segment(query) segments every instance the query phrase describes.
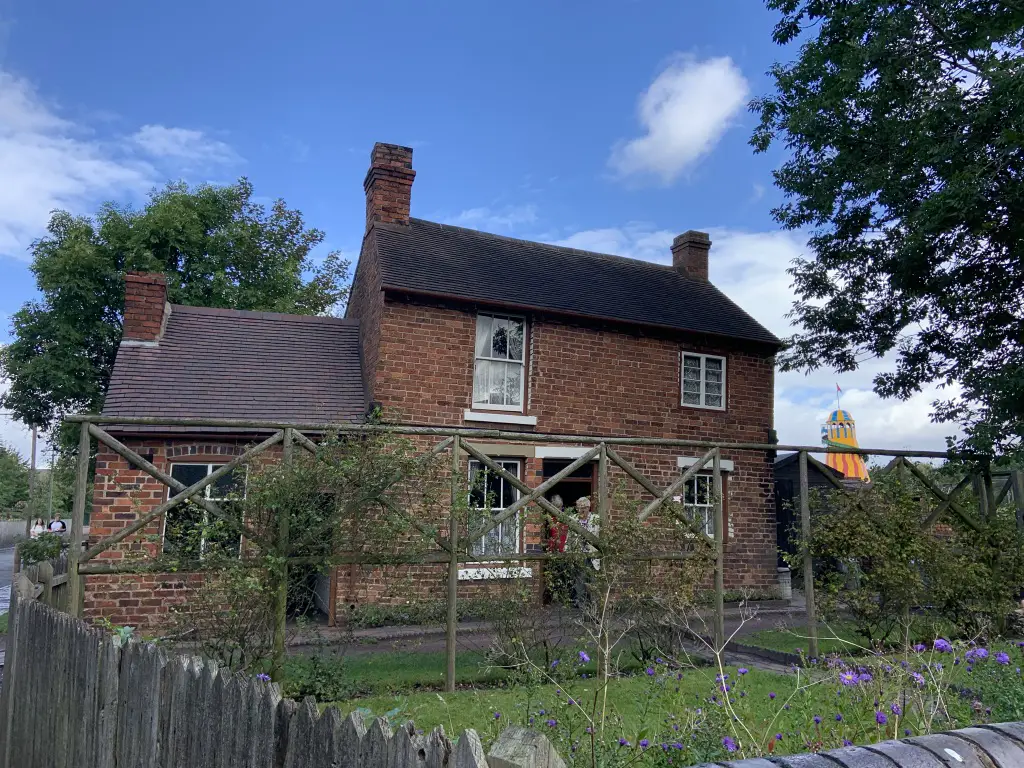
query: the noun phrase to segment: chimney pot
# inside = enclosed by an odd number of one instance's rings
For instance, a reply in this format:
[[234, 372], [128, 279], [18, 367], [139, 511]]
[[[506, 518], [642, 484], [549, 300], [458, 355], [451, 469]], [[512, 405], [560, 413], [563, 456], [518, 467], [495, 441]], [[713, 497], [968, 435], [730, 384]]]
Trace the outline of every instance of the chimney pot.
[[156, 342], [162, 337], [170, 309], [167, 299], [166, 276], [161, 273], [139, 272], [133, 271], [125, 274], [125, 301], [122, 339], [127, 341]]
[[673, 260], [673, 267], [678, 271], [688, 277], [705, 281], [709, 281], [709, 266], [708, 259], [711, 242], [708, 233], [690, 230], [674, 238], [671, 248]]
[[370, 167], [364, 180], [364, 189], [366, 196], [366, 225], [368, 229], [374, 222], [408, 224], [410, 217], [411, 189], [415, 175], [412, 165], [412, 148], [392, 144], [376, 143], [371, 153]]

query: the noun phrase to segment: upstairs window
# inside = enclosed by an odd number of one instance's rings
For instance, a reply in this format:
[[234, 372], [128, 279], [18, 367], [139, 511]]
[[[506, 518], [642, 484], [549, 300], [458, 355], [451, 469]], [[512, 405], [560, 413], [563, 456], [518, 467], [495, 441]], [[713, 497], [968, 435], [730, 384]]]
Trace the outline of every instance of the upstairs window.
[[477, 319], [473, 398], [474, 407], [502, 410], [521, 411], [523, 407], [524, 378], [524, 353], [525, 321], [521, 318], [497, 315], [479, 314]]
[[681, 401], [683, 405], [688, 406], [725, 410], [726, 367], [724, 357], [683, 352], [682, 359]]

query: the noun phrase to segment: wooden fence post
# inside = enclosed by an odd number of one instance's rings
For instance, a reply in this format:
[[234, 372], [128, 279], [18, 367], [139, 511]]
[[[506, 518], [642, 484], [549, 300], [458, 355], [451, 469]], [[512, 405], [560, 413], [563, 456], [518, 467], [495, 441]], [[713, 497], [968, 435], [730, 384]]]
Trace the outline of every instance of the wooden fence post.
[[70, 545], [68, 556], [68, 611], [72, 616], [81, 617], [83, 609], [84, 583], [79, 571], [79, 563], [82, 556], [84, 517], [88, 484], [88, 474], [90, 458], [91, 442], [88, 422], [82, 422], [78, 447], [77, 466], [73, 502]]
[[[275, 611], [273, 641], [273, 656], [271, 677], [275, 681], [281, 681], [285, 651], [288, 585], [288, 564], [287, 560], [290, 535], [290, 509], [284, 509], [279, 512], [275, 553], [278, 560], [275, 589]], [[287, 467], [292, 461], [294, 442], [292, 428], [285, 428], [284, 433], [282, 460]]]
[[597, 513], [599, 522], [602, 526], [606, 525], [606, 520], [610, 507], [607, 447], [602, 443], [598, 459]]
[[989, 517], [988, 502], [988, 498], [985, 487], [984, 481], [980, 472], [972, 474], [972, 489], [978, 505], [978, 516], [983, 522], [987, 522]]
[[806, 616], [810, 658], [817, 658], [819, 654], [814, 585], [813, 560], [809, 545], [811, 530], [811, 523], [809, 499], [808, 456], [807, 451], [799, 451], [799, 493], [802, 536], [804, 540], [803, 564], [804, 578], [804, 587], [806, 606]]
[[1018, 531], [1024, 530], [1024, 470], [1016, 469], [1011, 471], [1009, 480], [1015, 505], [1016, 517], [1016, 522]]
[[447, 577], [446, 652], [446, 667], [445, 690], [450, 693], [455, 691], [456, 640], [457, 622], [458, 557], [458, 511], [461, 493], [460, 468], [461, 437], [455, 435], [451, 447], [451, 502], [449, 528], [450, 557]]
[[726, 639], [724, 617], [724, 542], [725, 538], [724, 521], [723, 488], [721, 470], [721, 452], [717, 447], [714, 452], [713, 461], [714, 538], [716, 559], [714, 579], [715, 589], [715, 602], [714, 637], [716, 649], [720, 651], [724, 649]]

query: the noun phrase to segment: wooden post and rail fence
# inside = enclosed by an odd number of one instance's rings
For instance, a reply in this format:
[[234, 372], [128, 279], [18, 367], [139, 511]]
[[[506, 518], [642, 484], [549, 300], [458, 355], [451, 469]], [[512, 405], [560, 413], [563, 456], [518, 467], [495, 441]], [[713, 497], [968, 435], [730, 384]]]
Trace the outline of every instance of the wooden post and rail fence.
[[[288, 515], [282, 515], [276, 532], [257, 531], [226, 513], [215, 501], [205, 498], [204, 489], [273, 446], [283, 444], [283, 461], [291, 461], [297, 447], [314, 453], [318, 446], [304, 433], [350, 435], [384, 432], [405, 436], [442, 438], [425, 455], [451, 454], [451, 513], [448, 536], [442, 536], [411, 516], [409, 521], [439, 549], [402, 558], [351, 552], [331, 559], [336, 564], [393, 565], [397, 562], [447, 564], [446, 614], [447, 690], [455, 690], [458, 568], [463, 563], [515, 563], [553, 559], [550, 553], [520, 553], [486, 556], [471, 554], [472, 544], [533, 503], [594, 547], [596, 557], [612, 556], [600, 534], [594, 534], [571, 514], [544, 498], [559, 482], [593, 460], [598, 462], [596, 509], [603, 520], [611, 509], [608, 469], [614, 464], [653, 498], [636, 516], [641, 523], [662, 508], [693, 532], [692, 541], [708, 549], [714, 560], [714, 645], [720, 650], [725, 644], [725, 533], [722, 474], [722, 452], [739, 451], [767, 452], [790, 451], [799, 453], [799, 506], [801, 530], [810, 533], [811, 517], [808, 469], [814, 465], [838, 491], [850, 491], [811, 454], [825, 452], [821, 447], [764, 443], [532, 433], [503, 430], [387, 425], [286, 423], [230, 419], [180, 419], [76, 415], [66, 421], [81, 425], [68, 562], [68, 605], [80, 617], [84, 575], [158, 571], [159, 565], [134, 562], [93, 563], [96, 557], [188, 499], [265, 551], [278, 555], [275, 643], [278, 666], [284, 651], [287, 570], [290, 564], [309, 564], [309, 558], [287, 556]], [[134, 426], [237, 429], [241, 432], [272, 434], [193, 485], [185, 486], [99, 426], [112, 424], [125, 431]], [[83, 548], [83, 525], [93, 438], [169, 488], [171, 497], [116, 533]], [[980, 473], [979, 517], [972, 514], [955, 499], [974, 482], [970, 473], [948, 494], [907, 458], [947, 459], [948, 453], [938, 451], [832, 448], [828, 451], [892, 458], [883, 471], [908, 471], [940, 502], [923, 525], [931, 526], [947, 511], [978, 531], [985, 527], [985, 510], [994, 510], [1010, 493], [1015, 501], [1018, 524], [1024, 527], [1024, 481], [1020, 470], [1014, 470], [997, 494], [987, 468]], [[460, 478], [460, 463], [463, 452], [515, 488], [520, 497], [462, 540], [455, 515], [460, 497], [468, 491]], [[565, 467], [533, 488], [498, 464], [470, 441], [489, 440], [523, 444], [572, 444], [589, 449]], [[703, 454], [665, 487], [656, 484], [616, 451], [625, 446], [636, 448], [687, 448], [703, 450]], [[713, 496], [713, 537], [707, 537], [702, 526], [671, 501], [683, 493], [687, 481], [710, 468]], [[818, 656], [816, 607], [811, 553], [805, 550], [803, 561], [807, 630], [811, 657]], [[620, 556], [624, 560], [676, 560], [691, 556], [686, 553]]]

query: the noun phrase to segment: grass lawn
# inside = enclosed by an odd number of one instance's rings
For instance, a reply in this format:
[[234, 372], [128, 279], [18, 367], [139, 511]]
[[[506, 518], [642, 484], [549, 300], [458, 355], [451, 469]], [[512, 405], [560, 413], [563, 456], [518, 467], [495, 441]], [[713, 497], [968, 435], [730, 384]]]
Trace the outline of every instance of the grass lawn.
[[[494, 713], [501, 713], [500, 723], [502, 727], [508, 722], [526, 722], [531, 714], [541, 717], [566, 713], [572, 706], [567, 701], [570, 696], [586, 709], [592, 708], [595, 692], [599, 687], [593, 677], [540, 686], [531, 693], [522, 687], [484, 688], [461, 690], [451, 694], [438, 691], [427, 691], [357, 698], [335, 703], [344, 714], [359, 709], [366, 716], [387, 716], [394, 721], [414, 720], [418, 728], [427, 729], [443, 724], [447, 733], [457, 733], [466, 728], [474, 728], [483, 734], [497, 731]], [[621, 719], [621, 728], [627, 733], [634, 732], [653, 717], [659, 721], [671, 713], [668, 699], [693, 704], [713, 693], [717, 670], [710, 667], [685, 670], [681, 680], [671, 679], [658, 688], [642, 674], [613, 680], [608, 687], [608, 707], [614, 718]], [[773, 691], [783, 698], [794, 689], [797, 677], [754, 670], [745, 676], [743, 684], [748, 696], [769, 701], [768, 692]], [[727, 670], [733, 680], [737, 673], [731, 668]], [[656, 688], [659, 695], [651, 696]]]
[[8, 630], [9, 613], [5, 613], [0, 616], [0, 634], [6, 634]]
[[[739, 642], [750, 646], [791, 653], [799, 653], [806, 650], [809, 645], [806, 626], [795, 625], [790, 628], [780, 629], [760, 630], [749, 635], [738, 638]], [[824, 654], [856, 652], [860, 648], [867, 648], [867, 640], [856, 632], [852, 626], [841, 623], [827, 625], [821, 625], [818, 630], [819, 652]]]

